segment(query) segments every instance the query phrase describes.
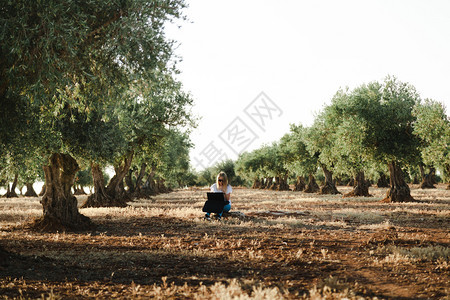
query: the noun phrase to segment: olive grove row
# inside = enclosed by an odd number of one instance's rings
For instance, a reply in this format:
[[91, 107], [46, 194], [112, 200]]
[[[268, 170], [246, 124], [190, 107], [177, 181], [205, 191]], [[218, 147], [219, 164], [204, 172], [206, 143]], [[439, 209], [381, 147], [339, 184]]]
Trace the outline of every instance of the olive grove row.
[[[177, 79], [177, 59], [173, 53], [174, 42], [165, 36], [166, 23], [184, 19], [182, 11], [185, 6], [184, 0], [149, 1], [145, 0], [118, 0], [65, 1], [55, 2], [18, 0], [4, 2], [0, 8], [0, 153], [0, 178], [8, 188], [8, 193], [14, 193], [17, 180], [29, 186], [40, 176], [45, 183], [42, 199], [43, 217], [36, 221], [35, 227], [42, 229], [57, 230], [88, 228], [92, 222], [79, 212], [72, 190], [79, 169], [90, 168], [95, 192], [88, 199], [84, 206], [126, 205], [124, 181], [129, 184], [128, 192], [146, 194], [164, 186], [164, 180], [175, 181], [181, 179], [189, 168], [190, 129], [195, 126], [195, 120], [190, 111], [193, 101]], [[113, 174], [109, 182], [105, 184], [104, 171], [105, 166], [113, 166]]]
[[[437, 169], [447, 179], [450, 175], [450, 123], [445, 111], [445, 107], [439, 102], [428, 99], [422, 100], [413, 86], [388, 76], [383, 82], [371, 82], [360, 86], [352, 90], [346, 89], [339, 90], [332, 99], [331, 104], [324, 107], [310, 127], [292, 124], [290, 131], [277, 142], [243, 154], [236, 160], [236, 173], [253, 183], [253, 188], [268, 187], [279, 189], [288, 189], [287, 178], [296, 176], [296, 190], [303, 190], [307, 192], [338, 193], [333, 177], [346, 178], [353, 182], [354, 190], [346, 196], [369, 196], [369, 180], [376, 181], [390, 178], [390, 188], [384, 200], [398, 202], [412, 200], [409, 188], [405, 180], [405, 175], [420, 174], [422, 188], [433, 187], [433, 179]], [[323, 172], [324, 184], [319, 188], [314, 177], [318, 169]]]

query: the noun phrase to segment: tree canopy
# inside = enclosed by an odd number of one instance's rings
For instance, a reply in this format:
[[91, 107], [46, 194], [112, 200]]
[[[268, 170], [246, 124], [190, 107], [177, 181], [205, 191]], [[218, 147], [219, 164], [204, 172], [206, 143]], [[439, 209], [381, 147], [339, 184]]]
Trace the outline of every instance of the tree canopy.
[[[264, 174], [275, 178], [277, 167], [273, 164], [282, 160], [290, 175], [297, 175], [297, 184], [303, 180], [302, 176], [313, 175], [318, 168], [324, 172], [325, 182], [320, 192], [331, 191], [336, 192], [332, 175], [353, 178], [355, 186], [353, 192], [345, 196], [368, 196], [369, 181], [365, 179], [367, 173], [372, 180], [383, 178], [388, 169], [391, 186], [384, 201], [408, 201], [413, 200], [404, 178], [404, 172], [415, 169], [423, 163], [427, 164], [431, 171], [436, 167], [450, 174], [448, 157], [450, 138], [449, 120], [441, 103], [430, 100], [422, 101], [418, 93], [412, 85], [399, 81], [396, 77], [387, 76], [383, 82], [372, 82], [358, 86], [352, 90], [347, 88], [338, 90], [332, 99], [330, 104], [324, 107], [316, 117], [310, 128], [302, 125], [291, 125], [291, 131], [280, 139], [281, 151], [267, 150], [271, 147], [264, 146], [238, 158], [240, 175], [246, 177], [258, 177], [257, 170], [264, 170], [264, 165], [272, 171]], [[261, 153], [272, 153], [265, 156], [265, 159], [257, 160]], [[305, 188], [305, 183], [299, 185]]]
[[[193, 125], [189, 109], [193, 101], [175, 78], [177, 70], [172, 48], [174, 43], [165, 36], [165, 24], [176, 19], [183, 19], [182, 11], [185, 5], [183, 0], [171, 1], [117, 0], [105, 1], [93, 0], [85, 2], [71, 1], [49, 3], [40, 1], [19, 1], [7, 1], [0, 9], [0, 41], [0, 96], [3, 112], [15, 117], [2, 120], [0, 151], [17, 160], [25, 140], [28, 149], [35, 152], [43, 159], [47, 191], [43, 198], [45, 219], [55, 220], [64, 226], [71, 227], [84, 222], [76, 207], [66, 208], [73, 204], [70, 187], [79, 168], [78, 161], [88, 161], [98, 164], [115, 163], [167, 135], [170, 130], [180, 125], [189, 127]], [[64, 215], [63, 210], [71, 212]]]
[[429, 99], [425, 99], [424, 103], [418, 103], [414, 108], [413, 113], [417, 119], [414, 125], [414, 133], [421, 139], [421, 156], [425, 164], [441, 168], [444, 172], [446, 177], [450, 179], [450, 121], [448, 117], [445, 113], [445, 108], [442, 103]]

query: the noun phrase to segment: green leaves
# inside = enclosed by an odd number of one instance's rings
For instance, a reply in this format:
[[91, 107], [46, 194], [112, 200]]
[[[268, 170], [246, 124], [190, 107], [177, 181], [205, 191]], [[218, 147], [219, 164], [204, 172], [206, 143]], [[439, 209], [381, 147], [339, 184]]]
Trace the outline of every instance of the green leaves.
[[[191, 96], [182, 91], [182, 85], [174, 79], [176, 61], [172, 52], [173, 42], [167, 39], [164, 32], [164, 22], [183, 17], [181, 11], [186, 6], [182, 0], [150, 1], [141, 0], [31, 1], [17, 0], [5, 3], [0, 10], [0, 98], [3, 103], [15, 104], [8, 112], [15, 114], [10, 123], [2, 120], [0, 133], [2, 149], [7, 149], [25, 139], [29, 150], [44, 156], [54, 152], [69, 152], [78, 159], [91, 160], [101, 163], [111, 163], [118, 157], [132, 150], [141, 151], [148, 149], [177, 126], [195, 126], [189, 111], [192, 102]], [[10, 156], [19, 156], [19, 147], [9, 152]], [[12, 134], [8, 133], [7, 127], [13, 128]]]
[[425, 99], [424, 103], [417, 103], [413, 111], [413, 115], [417, 118], [414, 124], [414, 134], [418, 136], [421, 140], [420, 148], [423, 161], [426, 164], [446, 169], [446, 165], [450, 165], [450, 123], [449, 119], [446, 115], [444, 106], [439, 102], [429, 99]]
[[[418, 94], [413, 86], [388, 76], [383, 82], [372, 82], [361, 85], [352, 90], [347, 88], [338, 90], [332, 99], [331, 104], [325, 107], [317, 116], [312, 126], [308, 128], [298, 125], [291, 125], [291, 131], [280, 140], [278, 151], [268, 151], [269, 147], [265, 146], [250, 153], [241, 156], [238, 161], [242, 173], [257, 174], [257, 169], [268, 174], [267, 169], [276, 170], [276, 162], [282, 161], [289, 172], [304, 176], [315, 172], [319, 163], [337, 175], [355, 175], [362, 171], [370, 171], [375, 177], [377, 172], [386, 172], [386, 163], [394, 161], [402, 163], [403, 166], [416, 165], [420, 159], [420, 151], [425, 163], [432, 165], [450, 166], [450, 123], [441, 104], [427, 99], [423, 105]], [[264, 157], [271, 162], [264, 163], [257, 157]]]

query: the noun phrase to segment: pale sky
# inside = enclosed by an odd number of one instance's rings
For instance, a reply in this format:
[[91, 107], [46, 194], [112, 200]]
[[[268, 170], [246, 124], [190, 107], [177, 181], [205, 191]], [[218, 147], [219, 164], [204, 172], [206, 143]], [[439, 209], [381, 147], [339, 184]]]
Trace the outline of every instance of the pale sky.
[[237, 1], [191, 0], [185, 12], [190, 21], [181, 23], [181, 28], [168, 27], [168, 36], [180, 42], [176, 52], [183, 60], [178, 66], [182, 73], [179, 78], [195, 100], [193, 113], [202, 118], [191, 136], [196, 148], [191, 151], [191, 164], [198, 169], [210, 166], [223, 157], [235, 159], [238, 153], [255, 149], [278, 140], [289, 131], [289, 123], [311, 125], [317, 112], [330, 103], [332, 97], [340, 87], [355, 87], [374, 80], [381, 81], [388, 75], [394, 75], [401, 81], [414, 85], [422, 98], [430, 98], [444, 103], [448, 109], [450, 101], [450, 0], [424, 0], [357, 0], [353, 1], [327, 0], [320, 1], [268, 0], [264, 1], [246, 0]]

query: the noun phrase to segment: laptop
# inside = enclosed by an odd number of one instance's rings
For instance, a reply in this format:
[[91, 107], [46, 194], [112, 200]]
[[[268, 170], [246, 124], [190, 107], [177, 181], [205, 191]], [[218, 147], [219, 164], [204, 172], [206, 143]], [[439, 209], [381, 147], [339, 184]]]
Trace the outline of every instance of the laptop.
[[221, 201], [223, 202], [225, 200], [224, 195], [224, 193], [220, 192], [207, 192], [207, 200], [210, 201]]
[[207, 200], [204, 205], [202, 210], [204, 212], [221, 213], [225, 204], [224, 197], [224, 193], [221, 193], [207, 192]]

